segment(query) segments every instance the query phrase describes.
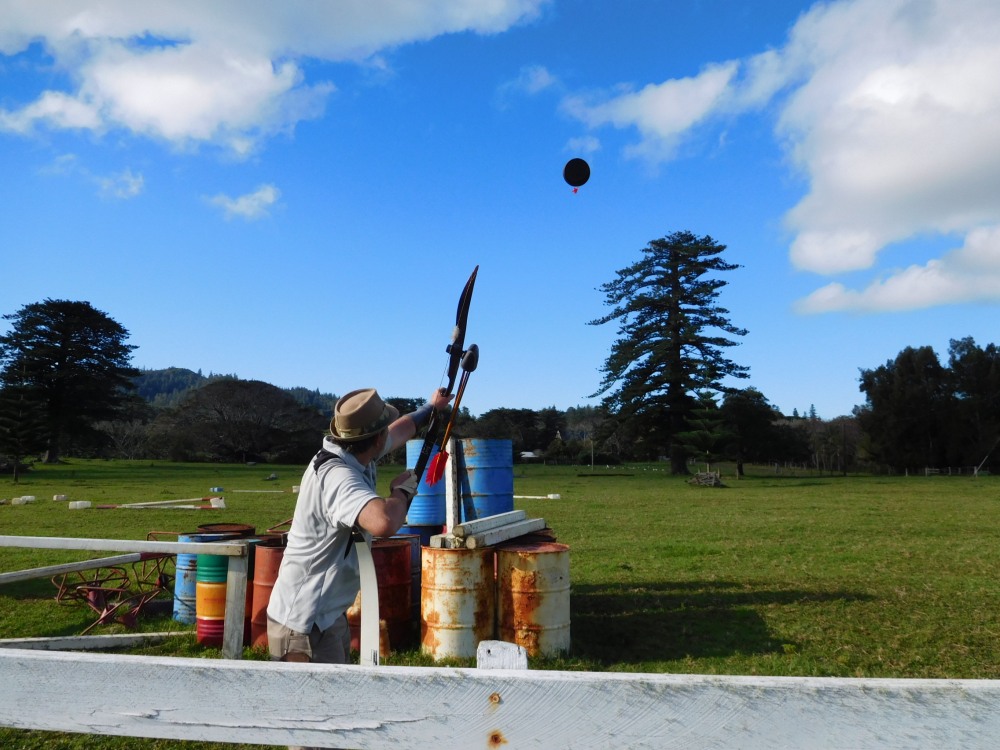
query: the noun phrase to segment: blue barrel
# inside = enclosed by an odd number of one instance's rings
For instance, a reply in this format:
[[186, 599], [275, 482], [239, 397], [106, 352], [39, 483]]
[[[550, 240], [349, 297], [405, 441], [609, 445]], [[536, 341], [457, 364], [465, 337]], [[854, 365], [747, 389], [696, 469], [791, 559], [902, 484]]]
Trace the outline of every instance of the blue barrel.
[[[197, 554], [184, 554], [178, 553], [176, 557], [175, 589], [174, 593], [173, 620], [188, 624], [194, 624], [196, 620], [197, 568]], [[208, 542], [223, 539], [227, 535], [219, 534], [196, 533], [178, 535], [177, 542]]]
[[514, 489], [512, 441], [499, 439], [462, 439], [461, 444], [460, 475], [462, 495], [462, 521], [469, 521], [512, 511]]
[[[417, 494], [413, 499], [406, 518], [406, 524], [413, 526], [436, 526], [440, 529], [446, 522], [446, 482], [444, 478], [431, 487], [426, 482], [427, 474], [425, 470], [417, 489]], [[406, 449], [407, 468], [414, 469], [418, 460], [423, 440], [409, 440]], [[437, 453], [436, 446], [431, 452], [431, 461]]]

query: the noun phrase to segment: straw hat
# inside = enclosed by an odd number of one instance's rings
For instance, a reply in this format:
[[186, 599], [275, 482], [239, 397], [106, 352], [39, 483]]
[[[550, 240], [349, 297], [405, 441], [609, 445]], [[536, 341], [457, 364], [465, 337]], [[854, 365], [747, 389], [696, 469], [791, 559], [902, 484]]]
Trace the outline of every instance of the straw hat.
[[392, 423], [399, 415], [398, 409], [385, 403], [374, 388], [355, 390], [345, 395], [337, 401], [330, 427], [331, 435], [337, 440], [355, 442], [375, 435]]

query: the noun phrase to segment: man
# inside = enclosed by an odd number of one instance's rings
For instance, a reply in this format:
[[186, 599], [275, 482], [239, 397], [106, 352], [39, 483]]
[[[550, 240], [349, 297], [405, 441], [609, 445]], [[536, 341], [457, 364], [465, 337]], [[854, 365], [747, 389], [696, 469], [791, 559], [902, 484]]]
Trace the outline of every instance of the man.
[[419, 409], [401, 418], [396, 408], [384, 403], [374, 388], [349, 392], [337, 401], [328, 434], [320, 451], [304, 472], [285, 550], [267, 608], [269, 649], [273, 660], [346, 664], [350, 651], [350, 634], [345, 612], [354, 601], [360, 586], [357, 552], [353, 548], [355, 530], [368, 542], [373, 536], [384, 537], [394, 535], [405, 522], [407, 506], [417, 490], [417, 477], [409, 470], [392, 479], [389, 496], [382, 498], [376, 492], [376, 461], [385, 454], [409, 440], [430, 417], [432, 409], [446, 409], [451, 397], [439, 390]]

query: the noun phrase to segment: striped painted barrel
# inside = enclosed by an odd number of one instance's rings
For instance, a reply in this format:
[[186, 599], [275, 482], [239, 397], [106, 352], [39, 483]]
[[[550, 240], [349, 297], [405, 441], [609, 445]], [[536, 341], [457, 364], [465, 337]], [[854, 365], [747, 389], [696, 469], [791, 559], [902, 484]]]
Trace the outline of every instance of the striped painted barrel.
[[[176, 557], [176, 564], [173, 615], [174, 620], [187, 624], [194, 624], [196, 620], [196, 600], [197, 554], [178, 553]], [[227, 535], [203, 533], [188, 533], [178, 535], [178, 542], [190, 542], [199, 543], [223, 540]]]
[[229, 557], [222, 555], [199, 555], [197, 557], [196, 586], [196, 637], [199, 644], [222, 647], [223, 637], [226, 608], [227, 582]]

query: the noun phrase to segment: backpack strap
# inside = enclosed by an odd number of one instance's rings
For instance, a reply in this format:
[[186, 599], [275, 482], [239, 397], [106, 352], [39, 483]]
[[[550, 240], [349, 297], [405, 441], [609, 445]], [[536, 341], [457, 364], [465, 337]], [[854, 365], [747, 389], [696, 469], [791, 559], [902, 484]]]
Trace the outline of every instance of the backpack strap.
[[[315, 456], [312, 464], [314, 471], [318, 474], [320, 468], [331, 460], [334, 460], [343, 463], [343, 460], [336, 454], [323, 448]], [[364, 538], [356, 527], [353, 527], [351, 533], [345, 552], [344, 559], [348, 558], [356, 539], [364, 540]], [[322, 486], [322, 480], [320, 482]]]

